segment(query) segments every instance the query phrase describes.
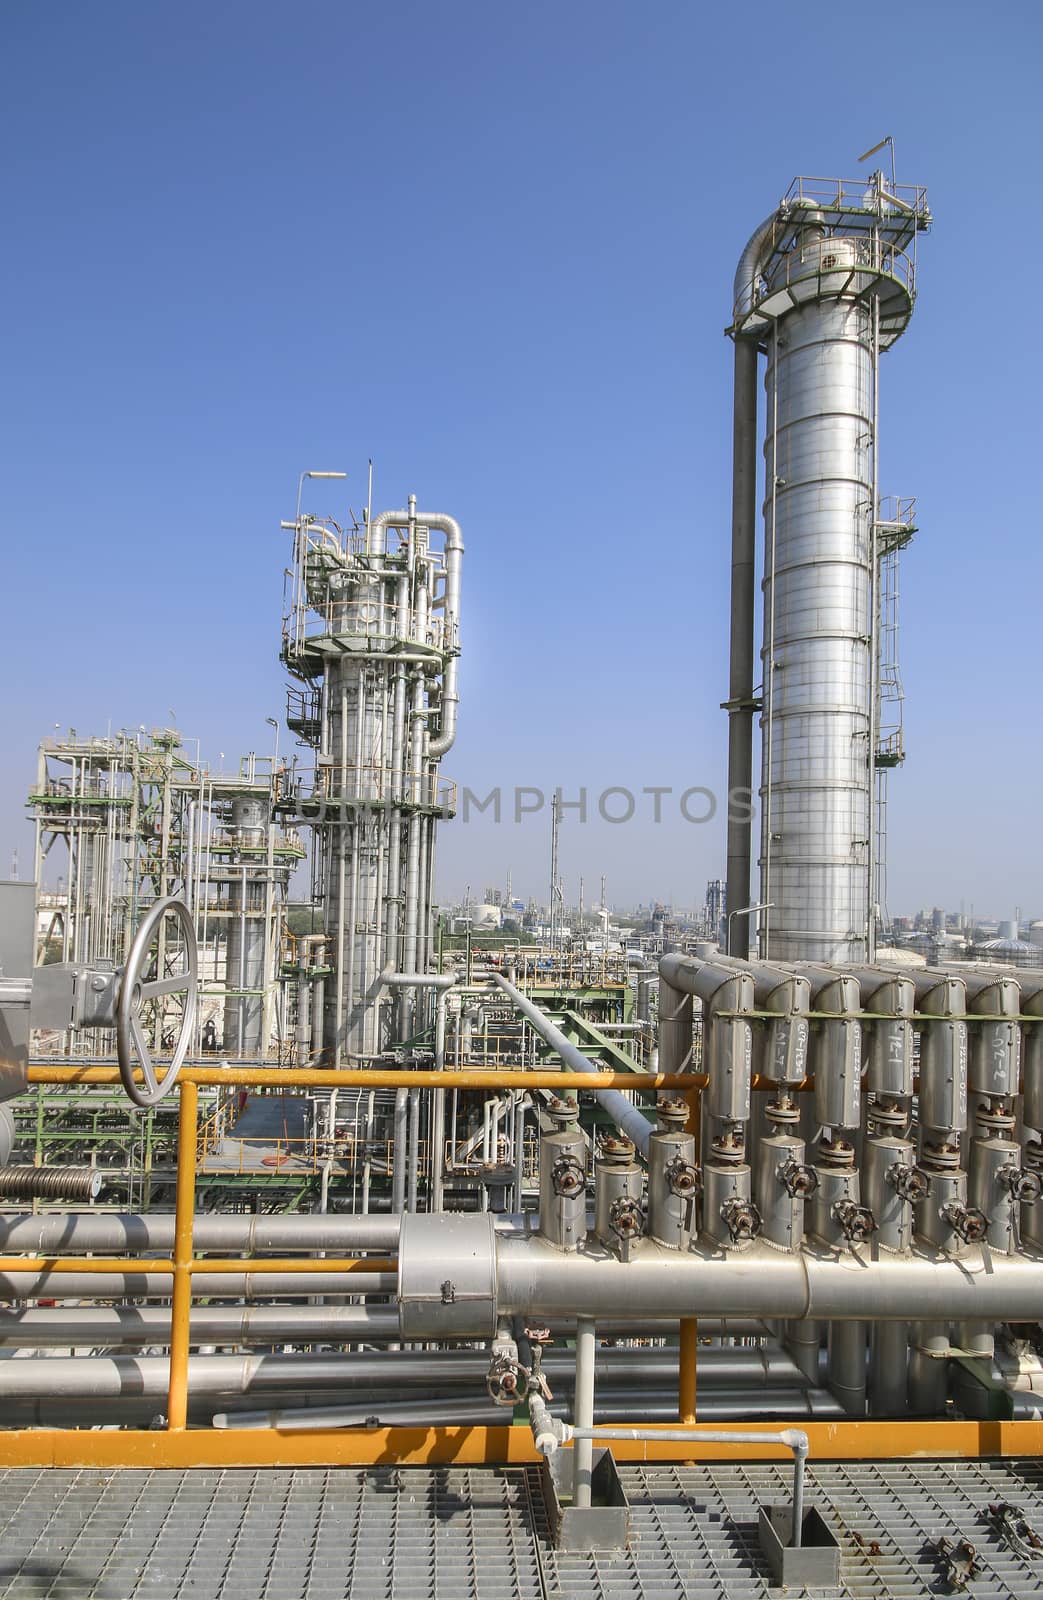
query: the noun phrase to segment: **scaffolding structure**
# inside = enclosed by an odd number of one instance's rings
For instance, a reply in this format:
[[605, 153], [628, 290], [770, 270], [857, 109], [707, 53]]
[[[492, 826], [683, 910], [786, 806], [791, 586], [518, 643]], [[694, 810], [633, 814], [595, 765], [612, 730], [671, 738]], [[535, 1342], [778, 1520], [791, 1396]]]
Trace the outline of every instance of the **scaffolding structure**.
[[[286, 777], [274, 759], [247, 754], [233, 773], [212, 774], [174, 728], [159, 728], [88, 737], [70, 733], [44, 739], [39, 747], [37, 780], [28, 800], [36, 826], [34, 881], [38, 884], [36, 961], [122, 965], [140, 918], [158, 899], [180, 895], [194, 914], [201, 955], [202, 989], [192, 1053], [220, 1048], [264, 1059], [284, 1031], [278, 1007], [282, 918], [290, 877], [306, 852], [296, 833], [275, 827], [272, 811]], [[37, 1046], [71, 1056], [105, 1057], [113, 1053], [112, 1030], [70, 1030]], [[173, 999], [153, 1019], [157, 1045], [176, 1019]], [[160, 951], [161, 964], [176, 952]]]

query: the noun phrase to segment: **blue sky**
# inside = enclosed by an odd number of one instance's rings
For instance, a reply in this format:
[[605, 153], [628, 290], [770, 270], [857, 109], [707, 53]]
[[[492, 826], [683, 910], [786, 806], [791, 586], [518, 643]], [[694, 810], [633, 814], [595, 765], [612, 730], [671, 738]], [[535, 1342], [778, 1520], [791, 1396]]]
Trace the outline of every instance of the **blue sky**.
[[[858, 153], [891, 132], [901, 181], [926, 183], [937, 226], [921, 245], [920, 297], [911, 328], [882, 366], [881, 488], [918, 497], [921, 531], [903, 565], [908, 762], [891, 783], [891, 910], [971, 901], [980, 913], [1043, 912], [1043, 859], [1039, 850], [1040, 330], [1034, 295], [1041, 250], [1039, 197], [1041, 10], [1036, 4], [847, 7], [654, 3], [228, 4], [7, 3], [0, 10], [6, 245], [0, 263], [6, 326], [0, 382], [0, 501], [8, 583], [2, 667], [6, 756], [0, 781], [0, 870], [31, 858], [23, 808], [39, 738], [60, 723], [83, 732], [177, 720], [208, 754], [271, 747], [265, 719], [283, 706], [278, 646], [284, 535], [302, 468], [348, 469], [347, 503], [364, 503], [366, 458], [375, 458], [377, 508], [418, 500], [461, 519], [467, 543], [460, 738], [445, 771], [480, 794], [521, 784], [596, 797], [609, 785], [723, 788], [730, 482], [730, 287], [740, 248], [797, 174], [856, 175]], [[610, 899], [694, 901], [724, 865], [721, 825], [684, 823], [671, 797], [657, 826], [647, 799], [627, 826], [567, 819], [561, 841], [567, 895], [607, 874]], [[509, 865], [519, 892], [540, 894], [548, 873], [547, 811], [519, 825], [476, 818], [441, 830], [442, 893], [500, 883]], [[309, 510], [343, 509], [344, 501], [315, 491]]]

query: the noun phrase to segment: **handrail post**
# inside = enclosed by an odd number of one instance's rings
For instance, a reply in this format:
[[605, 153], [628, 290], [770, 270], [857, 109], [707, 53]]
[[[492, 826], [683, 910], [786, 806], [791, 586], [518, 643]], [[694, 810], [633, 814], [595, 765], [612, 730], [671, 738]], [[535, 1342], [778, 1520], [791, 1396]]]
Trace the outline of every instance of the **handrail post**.
[[198, 1116], [198, 1088], [194, 1082], [182, 1080], [179, 1086], [180, 1093], [170, 1349], [170, 1368], [167, 1413], [169, 1430], [181, 1431], [187, 1427], [188, 1392], [188, 1365], [190, 1341], [191, 1280], [196, 1172], [196, 1147]]
[[696, 1421], [697, 1355], [698, 1343], [698, 1320], [693, 1318], [681, 1318], [680, 1323], [678, 1401], [678, 1420], [683, 1425], [693, 1425]]

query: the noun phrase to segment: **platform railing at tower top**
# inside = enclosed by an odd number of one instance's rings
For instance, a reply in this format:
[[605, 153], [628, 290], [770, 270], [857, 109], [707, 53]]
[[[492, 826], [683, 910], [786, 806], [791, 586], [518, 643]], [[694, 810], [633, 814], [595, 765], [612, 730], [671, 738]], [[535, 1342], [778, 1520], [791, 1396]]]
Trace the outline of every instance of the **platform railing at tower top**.
[[390, 766], [382, 763], [311, 768], [300, 766], [295, 769], [292, 781], [284, 785], [281, 804], [296, 806], [308, 821], [318, 821], [316, 809], [327, 803], [356, 802], [385, 807], [395, 805], [407, 809], [414, 807], [435, 811], [444, 816], [454, 815], [457, 807], [457, 784], [426, 769], [409, 770], [394, 779]]
[[[0, 1257], [0, 1272], [44, 1272], [58, 1276], [71, 1273], [170, 1274], [172, 1283], [166, 1430], [180, 1433], [188, 1429], [190, 1322], [194, 1274], [221, 1275], [388, 1273], [397, 1271], [397, 1259], [369, 1255], [347, 1258], [309, 1256], [217, 1259], [195, 1256], [193, 1239], [199, 1136], [199, 1087], [335, 1087], [499, 1089], [517, 1084], [517, 1073], [489, 1070], [330, 1069], [196, 1066], [183, 1068], [178, 1079], [179, 1104], [174, 1248], [170, 1259], [111, 1257]], [[556, 1089], [566, 1083], [570, 1089], [617, 1087], [632, 1090], [672, 1090], [697, 1095], [708, 1082], [702, 1074], [663, 1074], [604, 1071], [578, 1072], [537, 1069], [526, 1073], [527, 1087]], [[43, 1062], [28, 1067], [29, 1082], [37, 1084], [118, 1084], [118, 1068], [106, 1066], [65, 1066]]]

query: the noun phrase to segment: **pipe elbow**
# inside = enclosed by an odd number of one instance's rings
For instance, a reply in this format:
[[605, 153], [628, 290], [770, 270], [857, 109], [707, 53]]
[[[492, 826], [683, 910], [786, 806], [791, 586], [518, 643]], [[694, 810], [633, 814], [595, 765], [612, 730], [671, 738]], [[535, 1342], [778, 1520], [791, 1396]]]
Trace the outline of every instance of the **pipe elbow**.
[[775, 211], [759, 225], [748, 241], [740, 257], [733, 285], [733, 320], [732, 331], [740, 331], [738, 325], [751, 311], [757, 298], [757, 284], [769, 256], [785, 227], [792, 223], [794, 212], [810, 213], [806, 219], [809, 223], [814, 221], [813, 213], [821, 218], [822, 214], [811, 199], [799, 198], [792, 201], [783, 201]]
[[733, 285], [733, 328], [752, 309], [755, 298], [755, 289], [767, 245], [774, 237], [774, 232], [782, 211], [782, 206], [761, 223], [750, 237], [740, 256]]

